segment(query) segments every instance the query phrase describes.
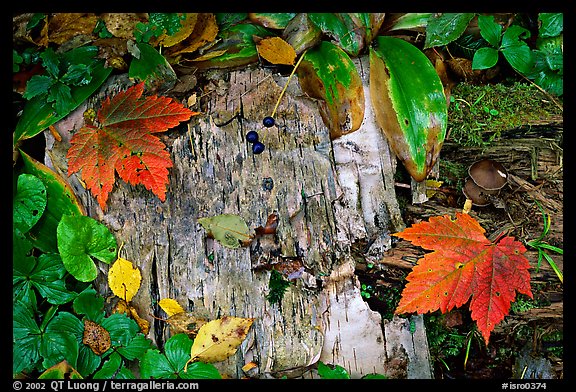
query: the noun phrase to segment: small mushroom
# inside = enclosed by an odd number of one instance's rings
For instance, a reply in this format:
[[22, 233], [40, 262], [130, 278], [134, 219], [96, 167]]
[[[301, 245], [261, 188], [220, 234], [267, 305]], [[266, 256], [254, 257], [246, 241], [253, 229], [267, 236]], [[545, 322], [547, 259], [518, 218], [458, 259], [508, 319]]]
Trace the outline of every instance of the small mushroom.
[[468, 213], [471, 209], [473, 205], [481, 207], [492, 204], [493, 199], [506, 184], [508, 176], [506, 168], [498, 162], [488, 159], [484, 159], [473, 163], [469, 168], [468, 172], [470, 176], [467, 180], [463, 188], [463, 192], [466, 197], [466, 201], [463, 210], [464, 213]]

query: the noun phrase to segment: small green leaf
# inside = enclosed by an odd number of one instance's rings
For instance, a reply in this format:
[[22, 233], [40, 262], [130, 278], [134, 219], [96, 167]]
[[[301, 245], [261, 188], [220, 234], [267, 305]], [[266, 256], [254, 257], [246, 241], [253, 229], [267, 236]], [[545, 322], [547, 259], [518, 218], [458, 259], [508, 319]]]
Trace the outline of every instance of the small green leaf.
[[425, 49], [438, 46], [446, 45], [461, 36], [468, 26], [470, 22], [475, 15], [474, 13], [441, 13], [443, 14], [433, 15], [428, 19], [424, 48]]
[[130, 78], [134, 78], [138, 81], [144, 81], [147, 88], [162, 86], [170, 86], [175, 84], [177, 77], [175, 72], [164, 56], [161, 55], [157, 50], [147, 43], [138, 43], [137, 46], [140, 54], [139, 58], [133, 58], [131, 62], [128, 74]]
[[346, 370], [342, 366], [338, 365], [333, 365], [329, 366], [325, 364], [321, 361], [318, 361], [318, 368], [317, 368], [319, 376], [323, 379], [350, 379], [350, 377]]
[[102, 366], [93, 376], [94, 379], [111, 379], [118, 371], [122, 365], [122, 359], [121, 355], [114, 351], [108, 358], [108, 360], [104, 362]]
[[117, 245], [116, 240], [108, 228], [91, 217], [74, 215], [64, 215], [57, 228], [58, 249], [65, 267], [70, 274], [80, 281], [87, 282], [94, 280], [97, 276], [98, 271], [92, 259], [92, 257], [108, 264], [116, 259]]
[[423, 28], [427, 28], [428, 21], [433, 14], [431, 13], [406, 13], [396, 19], [393, 24], [390, 28], [390, 31], [399, 30], [409, 30]]
[[562, 33], [563, 29], [563, 13], [540, 13], [538, 17], [539, 22], [541, 23], [539, 29], [539, 37], [545, 38], [546, 37], [555, 37]]
[[87, 319], [100, 324], [105, 316], [104, 309], [104, 298], [97, 293], [93, 287], [89, 286], [79, 294], [73, 302], [73, 308], [75, 313], [86, 315]]
[[63, 214], [85, 214], [84, 209], [82, 205], [71, 188], [70, 185], [51, 169], [39, 162], [22, 151], [19, 151], [24, 163], [23, 172], [37, 177], [41, 180], [45, 187], [47, 192], [46, 196], [47, 200], [46, 207], [38, 222], [34, 225], [27, 235], [35, 247], [46, 253], [54, 253], [58, 252], [57, 243], [57, 227]]
[[125, 346], [117, 348], [117, 352], [121, 355], [128, 360], [133, 360], [142, 357], [146, 351], [152, 347], [152, 342], [141, 333], [137, 333]]
[[221, 379], [222, 377], [217, 368], [213, 364], [209, 363], [205, 363], [200, 361], [197, 361], [192, 363], [187, 366], [186, 371], [182, 370], [179, 374], [180, 378], [185, 379]]
[[140, 360], [140, 373], [142, 378], [147, 379], [151, 378], [160, 379], [177, 379], [177, 371], [164, 355], [157, 349], [149, 349]]
[[17, 192], [13, 200], [13, 228], [23, 234], [27, 233], [40, 219], [45, 210], [47, 201], [46, 188], [41, 180], [36, 176], [29, 174], [22, 174], [18, 176], [17, 185]]
[[478, 15], [478, 24], [482, 37], [495, 48], [498, 48], [500, 45], [501, 36], [502, 32], [502, 26], [494, 21], [494, 15]]
[[26, 89], [22, 97], [29, 100], [35, 97], [43, 94], [47, 94], [54, 83], [56, 83], [54, 79], [49, 76], [43, 75], [33, 75], [28, 81], [26, 85]]
[[526, 43], [520, 42], [515, 45], [510, 45], [502, 49], [502, 53], [511, 66], [519, 72], [521, 73], [525, 73], [529, 72], [532, 68], [534, 64], [534, 59], [533, 54], [531, 50]]
[[252, 239], [249, 229], [245, 221], [239, 216], [231, 214], [223, 214], [217, 216], [198, 219], [198, 223], [200, 223], [207, 232], [208, 235], [212, 237], [223, 245], [229, 248], [238, 248]]
[[472, 63], [472, 70], [479, 70], [491, 68], [497, 64], [499, 55], [497, 49], [488, 47], [484, 47], [477, 50], [474, 55]]
[[140, 329], [136, 322], [123, 313], [114, 313], [102, 321], [101, 326], [109, 332], [112, 346], [117, 348], [122, 347], [127, 347], [135, 336], [139, 333]]
[[287, 25], [296, 15], [296, 13], [250, 13], [249, 18], [253, 21], [267, 28], [276, 29], [284, 29]]

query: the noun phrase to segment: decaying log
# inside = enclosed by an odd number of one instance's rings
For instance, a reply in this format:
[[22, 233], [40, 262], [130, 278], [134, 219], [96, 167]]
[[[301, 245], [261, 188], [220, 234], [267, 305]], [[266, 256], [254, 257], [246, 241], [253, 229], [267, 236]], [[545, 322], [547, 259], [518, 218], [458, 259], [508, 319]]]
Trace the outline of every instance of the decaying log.
[[[342, 365], [354, 379], [370, 373], [386, 374], [391, 377], [430, 378], [431, 373], [425, 332], [421, 316], [411, 318], [415, 333], [407, 327], [408, 319], [395, 319], [387, 323], [362, 300], [349, 245], [359, 239], [373, 241], [369, 257], [380, 259], [390, 247], [389, 233], [403, 228], [393, 185], [395, 164], [370, 112], [359, 131], [332, 142], [313, 101], [300, 91], [297, 81], [292, 80], [278, 108], [274, 128], [262, 128], [262, 118], [270, 114], [287, 79], [268, 70], [254, 67], [235, 71], [209, 73], [205, 76], [219, 86], [200, 99], [199, 116], [161, 136], [174, 161], [165, 203], [141, 186], [130, 186], [118, 178], [104, 212], [82, 186], [76, 174], [68, 178], [66, 156], [71, 134], [82, 127], [85, 108], [98, 108], [103, 97], [129, 85], [127, 78], [114, 79], [98, 94], [55, 126], [64, 139], [59, 143], [46, 131], [46, 162], [70, 182], [91, 216], [108, 225], [123, 248], [120, 256], [132, 261], [142, 272], [142, 285], [131, 303], [151, 324], [149, 336], [160, 348], [169, 336], [169, 325], [156, 318], [167, 317], [156, 304], [159, 299], [172, 298], [197, 317], [213, 319], [228, 315], [256, 318], [247, 337], [233, 357], [215, 364], [222, 373], [233, 378], [243, 377], [242, 365], [254, 361], [258, 366], [256, 378], [307, 376], [307, 370], [318, 361]], [[197, 219], [224, 213], [237, 214], [252, 228], [264, 226], [269, 215], [276, 213], [279, 219], [276, 234], [255, 239], [250, 246], [232, 250], [207, 237]], [[270, 271], [256, 267], [279, 257], [301, 260], [306, 272], [291, 284], [279, 304], [271, 304], [267, 299]], [[257, 130], [267, 150], [255, 156], [244, 137], [249, 130]], [[103, 295], [111, 295], [105, 278], [109, 266], [99, 263], [101, 273], [96, 282]], [[358, 62], [359, 70], [367, 82], [367, 59]], [[367, 95], [366, 107], [372, 106]]]

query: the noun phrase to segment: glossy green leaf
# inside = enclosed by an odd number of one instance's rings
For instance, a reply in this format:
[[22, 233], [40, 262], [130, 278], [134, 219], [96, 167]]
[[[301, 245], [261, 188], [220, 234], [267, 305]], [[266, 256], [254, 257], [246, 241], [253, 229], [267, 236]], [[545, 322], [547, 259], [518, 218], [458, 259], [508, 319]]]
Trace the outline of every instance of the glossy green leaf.
[[425, 49], [438, 46], [446, 45], [461, 36], [468, 26], [470, 22], [475, 15], [474, 13], [442, 13], [440, 14], [434, 14], [428, 19], [426, 33], [424, 48]]
[[64, 215], [60, 221], [57, 228], [58, 249], [65, 267], [69, 273], [81, 282], [89, 282], [97, 278], [98, 270], [92, 259], [95, 258], [108, 264], [116, 259], [117, 245], [116, 239], [106, 226], [92, 218], [87, 216], [77, 215]]
[[330, 365], [325, 364], [321, 361], [318, 361], [318, 365], [317, 368], [319, 376], [323, 379], [351, 379], [346, 369], [339, 365]]
[[338, 46], [339, 46], [347, 53], [353, 56], [357, 56], [364, 46], [364, 37], [361, 30], [358, 29], [350, 15], [345, 13], [309, 13], [308, 16], [311, 21], [325, 34], [333, 38]]
[[500, 50], [506, 59], [512, 67], [521, 73], [526, 73], [530, 71], [534, 64], [534, 58], [531, 50], [525, 41], [522, 40], [530, 37], [530, 32], [522, 27], [516, 25], [512, 25], [507, 28], [503, 35]]
[[478, 70], [487, 69], [495, 66], [498, 61], [499, 53], [497, 49], [489, 47], [484, 47], [477, 50], [474, 54], [472, 65], [472, 70]]
[[442, 83], [432, 64], [422, 51], [410, 43], [399, 38], [381, 36], [376, 39], [377, 47], [370, 49], [370, 94], [377, 122], [385, 135], [392, 150], [415, 181], [419, 182], [425, 179], [437, 160], [446, 135], [447, 119], [447, 105]]
[[17, 295], [16, 298], [27, 295], [24, 291], [31, 291], [35, 288], [43, 299], [52, 304], [64, 304], [73, 300], [77, 294], [68, 290], [65, 283], [64, 278], [66, 271], [58, 254], [41, 254], [37, 259], [28, 257], [28, 258], [14, 256], [13, 261], [13, 292]]
[[177, 80], [177, 76], [175, 72], [164, 56], [159, 53], [154, 47], [146, 43], [137, 43], [138, 53], [138, 58], [133, 58], [130, 63], [128, 74], [129, 77], [135, 79], [139, 82], [144, 81], [147, 88], [154, 89], [166, 89], [174, 86]]
[[361, 78], [353, 62], [345, 51], [336, 45], [323, 40], [318, 46], [307, 51], [297, 70], [298, 79], [303, 91], [310, 96], [319, 100], [319, 110], [324, 122], [330, 131], [331, 139], [356, 131], [361, 125], [364, 117], [365, 103], [364, 92]]
[[75, 316], [68, 312], [59, 312], [54, 317], [47, 325], [43, 334], [40, 349], [41, 356], [45, 359], [42, 364], [46, 369], [55, 365], [65, 359], [71, 366], [76, 367], [79, 353], [80, 344], [77, 337], [83, 329], [81, 321]]
[[51, 105], [47, 104], [45, 95], [39, 95], [29, 100], [26, 104], [14, 131], [13, 142], [14, 148], [21, 141], [35, 136], [67, 115], [75, 109], [97, 90], [112, 72], [113, 68], [110, 67], [106, 68], [103, 61], [94, 59], [98, 52], [98, 48], [94, 46], [86, 46], [74, 49], [64, 54], [62, 58], [78, 63], [91, 64], [92, 69], [91, 72], [92, 77], [90, 82], [84, 85], [80, 85], [71, 87], [71, 94], [72, 100], [67, 107], [67, 112], [57, 114], [54, 110]]
[[245, 221], [239, 216], [231, 214], [223, 214], [212, 217], [199, 218], [198, 221], [206, 231], [208, 235], [212, 237], [223, 245], [229, 248], [237, 248], [250, 241], [252, 237], [249, 229]]
[[18, 176], [17, 187], [17, 192], [13, 200], [13, 228], [24, 234], [28, 232], [38, 221], [44, 212], [47, 203], [46, 188], [41, 180], [35, 176], [30, 174], [22, 174]]
[[40, 346], [42, 333], [35, 320], [35, 313], [24, 302], [14, 302], [12, 315], [13, 325], [13, 374], [17, 374], [24, 370], [31, 370], [40, 359]]
[[538, 35], [543, 38], [550, 37], [555, 37], [563, 32], [563, 13], [540, 13], [537, 19], [541, 22]]
[[496, 49], [500, 46], [501, 35], [502, 33], [502, 27], [499, 23], [495, 22], [493, 15], [478, 15], [478, 25], [480, 29], [481, 36]]
[[60, 176], [51, 169], [39, 162], [22, 151], [19, 152], [24, 164], [23, 173], [31, 174], [40, 179], [46, 188], [46, 196], [47, 200], [44, 212], [38, 221], [27, 234], [35, 247], [46, 253], [58, 253], [56, 230], [62, 216], [72, 214], [84, 215], [85, 211], [82, 205], [67, 182]]

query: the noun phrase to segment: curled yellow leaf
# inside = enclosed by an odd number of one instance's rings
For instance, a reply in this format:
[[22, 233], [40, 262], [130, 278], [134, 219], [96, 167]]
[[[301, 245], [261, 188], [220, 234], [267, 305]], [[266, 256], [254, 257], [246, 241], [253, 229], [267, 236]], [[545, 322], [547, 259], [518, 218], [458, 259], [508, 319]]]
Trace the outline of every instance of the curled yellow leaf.
[[123, 258], [118, 258], [111, 267], [108, 273], [108, 282], [110, 288], [114, 294], [127, 302], [130, 302], [139, 289], [141, 281], [141, 274], [138, 268], [134, 267], [133, 263]]

